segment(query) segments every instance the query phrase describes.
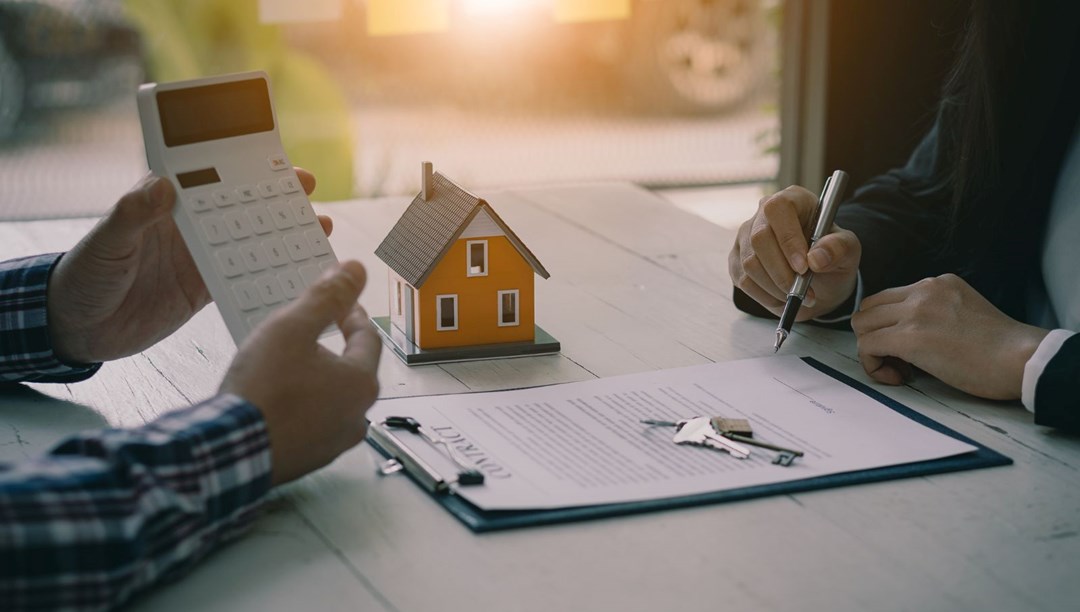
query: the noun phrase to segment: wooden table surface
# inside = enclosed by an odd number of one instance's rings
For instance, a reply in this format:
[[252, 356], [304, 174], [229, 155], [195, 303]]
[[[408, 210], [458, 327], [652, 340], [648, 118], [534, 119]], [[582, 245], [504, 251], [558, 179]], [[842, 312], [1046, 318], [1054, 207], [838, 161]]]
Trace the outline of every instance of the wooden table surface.
[[[907, 387], [881, 388], [886, 394], [1015, 460], [1012, 466], [572, 524], [474, 535], [405, 477], [377, 478], [372, 449], [362, 444], [327, 468], [276, 492], [250, 533], [212, 555], [184, 578], [136, 599], [133, 610], [1060, 610], [1080, 607], [1080, 439], [1035, 426], [1019, 404], [979, 401], [923, 376]], [[774, 324], [742, 315], [733, 308], [725, 259], [733, 234], [674, 208], [649, 192], [627, 184], [604, 183], [495, 191], [483, 194], [552, 272], [551, 280], [537, 280], [537, 322], [562, 342], [562, 355], [407, 368], [385, 348], [380, 369], [382, 397], [454, 393], [555, 383], [772, 354]], [[70, 432], [105, 426], [132, 426], [213, 394], [235, 350], [215, 308], [209, 307], [170, 338], [140, 355], [108, 364], [89, 381], [70, 385], [32, 385], [3, 393], [0, 403], [0, 460], [13, 461], [43, 451]], [[386, 268], [372, 252], [408, 203], [406, 197], [327, 204], [318, 208], [336, 219], [332, 243], [339, 256], [364, 261], [373, 279], [361, 300], [372, 315], [387, 312]], [[66, 249], [84, 234], [92, 220], [0, 224], [0, 258]], [[851, 334], [802, 325], [783, 348], [789, 354], [809, 355], [864, 381]]]

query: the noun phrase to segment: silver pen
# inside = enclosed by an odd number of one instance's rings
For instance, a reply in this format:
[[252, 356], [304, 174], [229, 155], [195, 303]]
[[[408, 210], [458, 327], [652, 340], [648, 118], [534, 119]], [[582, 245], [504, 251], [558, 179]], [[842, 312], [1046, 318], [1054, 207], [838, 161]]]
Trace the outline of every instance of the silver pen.
[[[840, 200], [849, 178], [846, 172], [837, 169], [826, 181], [817, 207], [815, 211], [816, 221], [809, 243], [810, 249], [821, 238], [828, 233], [833, 224]], [[790, 333], [797, 314], [801, 307], [813, 277], [813, 272], [808, 269], [805, 274], [798, 275], [788, 294], [785, 306], [776, 330], [774, 353], [778, 351]]]

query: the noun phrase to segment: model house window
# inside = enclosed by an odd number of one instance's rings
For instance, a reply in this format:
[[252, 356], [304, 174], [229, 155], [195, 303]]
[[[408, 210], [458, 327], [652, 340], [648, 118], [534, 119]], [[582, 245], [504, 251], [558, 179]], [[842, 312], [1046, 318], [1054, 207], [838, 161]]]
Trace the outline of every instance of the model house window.
[[398, 281], [396, 284], [396, 311], [398, 316], [401, 316], [403, 313], [403, 293], [402, 282]]
[[519, 290], [507, 290], [498, 292], [498, 326], [515, 326], [519, 324], [519, 307], [518, 309], [519, 294]]
[[437, 315], [437, 331], [458, 330], [457, 295], [440, 295], [436, 297]]
[[467, 256], [468, 260], [467, 265], [467, 276], [486, 276], [488, 273], [488, 241], [485, 240], [467, 241]]

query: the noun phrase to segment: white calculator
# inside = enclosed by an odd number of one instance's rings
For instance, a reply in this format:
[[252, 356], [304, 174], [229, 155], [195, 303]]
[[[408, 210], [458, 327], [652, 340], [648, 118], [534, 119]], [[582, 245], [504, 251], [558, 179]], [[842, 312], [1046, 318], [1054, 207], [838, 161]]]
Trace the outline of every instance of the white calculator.
[[181, 233], [234, 341], [239, 345], [253, 328], [275, 309], [295, 299], [326, 270], [336, 265], [337, 259], [281, 143], [266, 73], [252, 72], [163, 84], [143, 84], [138, 91], [138, 106], [149, 167], [155, 174], [172, 180], [178, 196], [173, 215]]

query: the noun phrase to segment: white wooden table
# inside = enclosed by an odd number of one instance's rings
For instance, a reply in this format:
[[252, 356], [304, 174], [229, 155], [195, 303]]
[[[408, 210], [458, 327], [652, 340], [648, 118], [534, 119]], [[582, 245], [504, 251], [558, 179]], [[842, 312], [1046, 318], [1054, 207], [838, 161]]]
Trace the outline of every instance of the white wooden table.
[[[474, 535], [405, 477], [377, 478], [372, 450], [363, 444], [327, 468], [277, 492], [250, 534], [209, 557], [188, 576], [137, 599], [134, 610], [1061, 610], [1080, 607], [1080, 439], [1038, 427], [1018, 404], [979, 402], [924, 376], [908, 387], [882, 389], [886, 394], [1016, 460], [1013, 466], [557, 526]], [[385, 350], [380, 371], [383, 397], [466, 392], [561, 382], [771, 354], [774, 324], [742, 315], [733, 308], [725, 260], [732, 234], [674, 208], [648, 192], [627, 184], [589, 184], [484, 193], [553, 274], [537, 284], [538, 322], [562, 342], [562, 355], [408, 368]], [[108, 364], [93, 379], [74, 385], [35, 385], [0, 395], [0, 460], [15, 460], [41, 451], [70, 432], [99, 426], [133, 426], [213, 393], [235, 350], [215, 309], [210, 306], [170, 338], [139, 356]], [[387, 311], [385, 268], [372, 252], [407, 204], [406, 197], [322, 205], [335, 218], [334, 247], [341, 258], [356, 258], [368, 265], [372, 280], [361, 301], [373, 315]], [[68, 248], [90, 227], [89, 220], [0, 224], [0, 258]], [[786, 353], [809, 355], [864, 381], [850, 334], [802, 325], [784, 347]]]

